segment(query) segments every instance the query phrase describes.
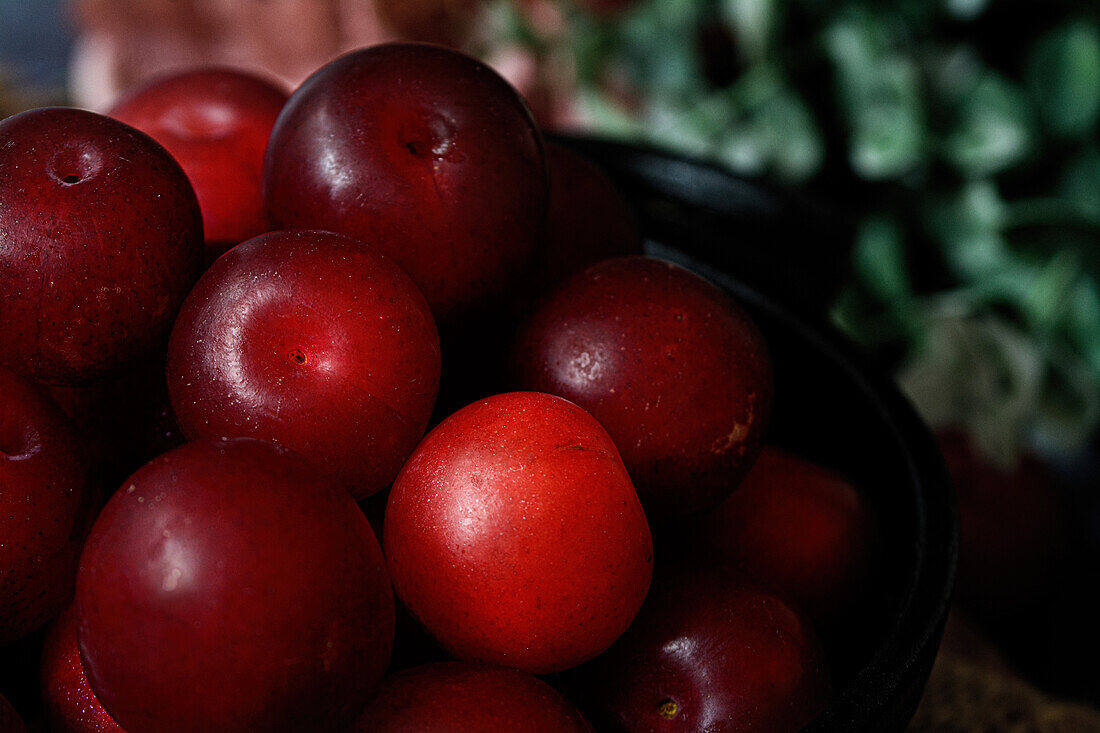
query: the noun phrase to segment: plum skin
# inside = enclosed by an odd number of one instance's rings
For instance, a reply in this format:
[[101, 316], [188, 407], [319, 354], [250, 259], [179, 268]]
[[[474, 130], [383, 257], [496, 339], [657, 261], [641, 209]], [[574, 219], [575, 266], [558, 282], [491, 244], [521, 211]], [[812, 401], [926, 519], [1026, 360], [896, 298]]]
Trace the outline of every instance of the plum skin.
[[719, 571], [684, 565], [662, 566], [655, 575], [653, 590], [632, 626], [609, 651], [576, 673], [571, 685], [576, 685], [590, 718], [607, 731], [709, 731], [767, 733], [796, 733], [825, 707], [832, 690], [823, 649], [808, 619], [776, 596]]
[[622, 257], [597, 263], [568, 279], [545, 300], [518, 333], [511, 358], [516, 387], [557, 394], [588, 410], [608, 431], [622, 455], [651, 521], [656, 524], [715, 505], [733, 490], [756, 458], [770, 413], [773, 388], [767, 345], [749, 316], [726, 294], [694, 273], [671, 263], [644, 257]]
[[682, 546], [696, 562], [733, 567], [744, 578], [765, 587], [811, 616], [820, 627], [837, 623], [854, 612], [874, 576], [879, 538], [878, 522], [869, 504], [851, 483], [835, 472], [774, 446], [765, 446], [744, 480], [723, 503], [709, 511], [689, 518], [676, 530]]
[[357, 240], [330, 232], [287, 230], [261, 235], [228, 251], [204, 274], [184, 304], [169, 341], [167, 374], [171, 404], [187, 437], [249, 436], [271, 440], [296, 450], [336, 478], [359, 500], [390, 484], [425, 431], [437, 395], [441, 364], [437, 329], [426, 301], [406, 274], [392, 261]]
[[145, 132], [164, 146], [180, 164], [194, 187], [202, 213], [208, 261], [212, 261], [227, 248], [272, 229], [263, 207], [261, 188], [263, 157], [271, 130], [288, 96], [283, 90], [253, 75], [226, 68], [205, 68], [174, 74], [156, 80], [129, 93], [108, 112], [110, 116]]
[[103, 486], [116, 487], [139, 467], [158, 455], [183, 443], [184, 438], [169, 405], [165, 368], [166, 350], [163, 346], [154, 352], [135, 360], [109, 376], [80, 386], [46, 386], [45, 390], [67, 415], [83, 440]]
[[393, 43], [352, 52], [319, 69], [292, 94], [271, 134], [264, 164], [263, 195], [269, 216], [277, 226], [332, 230], [360, 238], [399, 262], [421, 289], [442, 325], [509, 292], [533, 258], [546, 214], [547, 178], [541, 137], [524, 102], [513, 88], [489, 67], [459, 52], [426, 44]]
[[176, 161], [154, 140], [125, 124], [88, 111], [46, 107], [18, 114], [0, 122], [0, 233], [6, 245], [0, 249], [0, 338], [4, 342], [0, 362], [47, 384], [78, 384], [102, 376], [155, 346], [168, 331], [182, 301], [202, 270], [203, 238], [201, 214], [192, 186]]
[[459, 662], [441, 662], [407, 669], [385, 679], [378, 693], [348, 733], [400, 733], [404, 731], [433, 731], [437, 733], [495, 733], [502, 731], [523, 730], [532, 733], [591, 733], [592, 729], [575, 708], [548, 684], [530, 675], [510, 668]]
[[89, 684], [79, 654], [77, 639], [75, 610], [71, 605], [57, 617], [49, 628], [43, 647], [40, 674], [40, 685], [50, 731], [54, 733], [125, 733], [102, 706]]
[[62, 610], [72, 599], [77, 565], [83, 538], [89, 526], [100, 494], [93, 481], [84, 446], [66, 416], [35, 385], [0, 366], [0, 546], [0, 645], [9, 643], [37, 629]]
[[0, 694], [0, 729], [8, 733], [26, 733], [27, 729], [22, 719], [4, 696]]
[[393, 597], [379, 545], [365, 517], [348, 494], [291, 451], [266, 441], [241, 438], [192, 442], [163, 455], [138, 470], [110, 500], [92, 528], [78, 569], [76, 603], [78, 645], [89, 684], [109, 714], [129, 733], [205, 730], [234, 731], [302, 729], [337, 732], [353, 722], [385, 671], [393, 641]]
[[443, 647], [461, 660], [494, 663], [540, 674], [570, 668], [602, 652], [626, 629], [645, 597], [652, 573], [652, 542], [645, 516], [618, 453], [605, 431], [582, 409], [555, 396], [533, 393], [513, 393], [493, 396], [463, 408], [432, 430], [409, 459], [390, 492], [382, 540], [397, 595]]

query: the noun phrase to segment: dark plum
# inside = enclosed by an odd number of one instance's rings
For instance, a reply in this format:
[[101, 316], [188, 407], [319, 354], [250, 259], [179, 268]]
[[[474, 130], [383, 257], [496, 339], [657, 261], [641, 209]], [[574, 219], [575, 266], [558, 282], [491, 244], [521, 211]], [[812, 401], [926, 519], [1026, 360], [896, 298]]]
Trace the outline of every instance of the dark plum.
[[89, 684], [79, 655], [76, 631], [76, 618], [74, 610], [70, 606], [51, 625], [43, 646], [40, 674], [41, 692], [50, 733], [125, 733], [102, 706]]
[[769, 589], [808, 614], [819, 624], [830, 624], [853, 612], [872, 580], [878, 544], [877, 520], [867, 501], [848, 480], [830, 470], [773, 446], [766, 446], [738, 488], [720, 506], [686, 519], [677, 530], [682, 550], [697, 562], [726, 565], [737, 570], [744, 578]]
[[71, 601], [80, 547], [91, 521], [99, 493], [90, 478], [90, 469], [83, 444], [66, 416], [35, 385], [0, 366], [0, 560], [0, 645], [5, 645], [37, 629], [62, 610]]
[[68, 416], [87, 447], [93, 468], [103, 485], [116, 487], [128, 476], [151, 459], [183, 443], [183, 435], [170, 408], [165, 377], [165, 359], [164, 348], [153, 354], [139, 357], [110, 375], [79, 386], [46, 386], [46, 391]]
[[27, 729], [22, 719], [10, 703], [4, 696], [0, 695], [0, 731], [4, 731], [4, 733], [27, 733]]
[[657, 571], [652, 591], [636, 621], [613, 648], [577, 673], [573, 681], [594, 723], [610, 733], [633, 731], [743, 733], [795, 733], [823, 709], [830, 694], [830, 682], [823, 651], [808, 620], [774, 595], [716, 572], [684, 566], [664, 566]]
[[0, 276], [0, 363], [49, 384], [77, 384], [99, 377], [149, 350], [166, 335], [185, 296], [201, 272], [203, 261], [202, 217], [193, 189], [178, 163], [150, 137], [116, 120], [90, 112], [63, 108], [46, 108], [20, 113], [0, 123]]
[[329, 232], [289, 230], [265, 234], [235, 247], [211, 266], [188, 297], [173, 330], [169, 344], [168, 379], [172, 408], [188, 437], [246, 436], [268, 439], [294, 449], [340, 480], [359, 499], [390, 484], [426, 429], [438, 391], [441, 358], [436, 327], [426, 301], [408, 276], [392, 261], [357, 240]]
[[545, 146], [550, 182], [549, 208], [543, 242], [528, 282], [513, 295], [512, 307], [504, 307], [453, 323], [442, 333], [444, 364], [438, 409], [444, 416], [473, 401], [498, 392], [507, 379], [506, 369], [508, 349], [522, 316], [531, 312], [541, 296], [566, 277], [594, 262], [616, 255], [642, 254], [642, 242], [630, 208], [607, 175], [586, 159], [561, 145], [549, 141]]
[[560, 395], [590, 412], [608, 431], [620, 451], [652, 523], [657, 524], [717, 504], [732, 491], [756, 458], [770, 411], [773, 390], [771, 369], [765, 341], [747, 314], [721, 290], [695, 274], [670, 263], [643, 257], [624, 257], [597, 263], [568, 279], [546, 299], [520, 330], [512, 358], [519, 387]]
[[263, 188], [268, 214], [280, 226], [333, 230], [360, 238], [397, 261], [420, 287], [441, 324], [507, 293], [532, 261], [545, 217], [547, 193], [546, 168], [540, 135], [521, 97], [491, 68], [454, 50], [423, 44], [385, 44], [349, 53], [315, 72], [291, 97], [273, 129], [265, 161]]
[[76, 610], [78, 643], [88, 682], [105, 709], [129, 733], [216, 730], [220, 731], [287, 730], [340, 731], [354, 721], [386, 670], [393, 641], [394, 603], [380, 548], [368, 522], [349, 494], [291, 451], [266, 441], [239, 438], [192, 442], [163, 455], [141, 468], [112, 496], [93, 527], [82, 556], [77, 577]]

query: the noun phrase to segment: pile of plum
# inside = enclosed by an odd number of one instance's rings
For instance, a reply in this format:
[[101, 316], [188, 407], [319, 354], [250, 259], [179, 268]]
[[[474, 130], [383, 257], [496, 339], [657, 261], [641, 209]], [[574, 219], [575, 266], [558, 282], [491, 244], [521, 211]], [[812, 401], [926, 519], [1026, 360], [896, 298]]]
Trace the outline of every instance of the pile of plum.
[[[290, 731], [795, 731], [827, 705], [832, 682], [820, 639], [859, 601], [875, 571], [876, 521], [861, 494], [841, 476], [764, 442], [774, 390], [767, 346], [748, 314], [723, 291], [686, 269], [646, 256], [630, 208], [603, 173], [564, 147], [544, 141], [521, 97], [491, 69], [459, 53], [432, 45], [390, 44], [353, 52], [320, 69], [289, 97], [260, 79], [225, 70], [190, 71], [137, 90], [106, 116], [62, 107], [29, 111], [0, 122], [0, 643], [13, 644], [49, 624], [40, 651], [40, 711], [19, 709], [33, 726], [61, 732]], [[4, 702], [0, 731], [25, 729]]]

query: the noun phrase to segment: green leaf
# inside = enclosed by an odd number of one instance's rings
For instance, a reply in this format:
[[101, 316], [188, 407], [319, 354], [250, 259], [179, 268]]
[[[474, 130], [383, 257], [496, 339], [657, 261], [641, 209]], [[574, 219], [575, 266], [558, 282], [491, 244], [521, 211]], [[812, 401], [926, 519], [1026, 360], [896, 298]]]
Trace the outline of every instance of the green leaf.
[[722, 96], [740, 114], [737, 123], [716, 131], [716, 156], [739, 173], [754, 175], [769, 172], [784, 183], [793, 184], [806, 180], [818, 171], [824, 158], [824, 143], [810, 107], [787, 84], [779, 70], [768, 64], [759, 64], [748, 72]]
[[1071, 250], [1063, 250], [1038, 270], [1026, 292], [1026, 297], [1020, 302], [1020, 307], [1026, 321], [1033, 333], [1042, 334], [1053, 330], [1066, 312], [1068, 301], [1081, 274], [1079, 258]]
[[853, 122], [850, 157], [850, 163], [854, 172], [862, 178], [869, 180], [896, 179], [902, 177], [923, 161], [924, 130], [912, 114], [901, 107], [884, 105], [867, 109], [859, 114]]
[[731, 97], [742, 109], [750, 109], [760, 107], [766, 104], [776, 96], [784, 92], [786, 82], [778, 68], [771, 64], [761, 63], [753, 66], [735, 83], [731, 91]]
[[986, 65], [973, 47], [963, 44], [958, 44], [929, 55], [925, 60], [925, 69], [929, 78], [930, 93], [940, 107], [954, 109], [959, 107], [980, 83], [986, 72]]
[[1094, 145], [1090, 145], [1067, 165], [1060, 187], [1061, 194], [1082, 213], [1093, 216], [1100, 216], [1100, 150]]
[[773, 131], [775, 148], [773, 169], [777, 178], [789, 185], [806, 180], [818, 172], [825, 158], [825, 145], [811, 109], [799, 96], [791, 92], [776, 97], [760, 116], [758, 123]]
[[1056, 348], [1050, 356], [1047, 380], [1041, 399], [1033, 411], [1030, 427], [1030, 440], [1042, 453], [1072, 455], [1080, 451], [1092, 436], [1100, 414], [1100, 381], [1096, 372], [1078, 355], [1066, 349]]
[[648, 140], [657, 145], [667, 147], [690, 156], [703, 157], [712, 153], [713, 141], [708, 131], [702, 128], [692, 116], [692, 110], [680, 103], [675, 98], [651, 95], [645, 113], [645, 134]]
[[1100, 287], [1094, 277], [1084, 276], [1070, 296], [1067, 320], [1067, 330], [1070, 343], [1082, 354], [1096, 378], [1100, 379]]
[[967, 183], [959, 192], [957, 203], [961, 211], [973, 229], [983, 231], [998, 231], [1006, 224], [1007, 214], [1007, 206], [996, 184], [988, 180], [980, 180]]
[[995, 183], [987, 180], [971, 181], [949, 195], [935, 198], [927, 202], [925, 210], [925, 222], [931, 234], [940, 242], [944, 257], [954, 274], [965, 283], [980, 281], [1008, 267], [1012, 260], [1011, 250], [1003, 234], [1008, 209]]
[[622, 65], [639, 88], [648, 94], [676, 95], [684, 99], [694, 98], [706, 91], [706, 84], [696, 45], [697, 37], [696, 33], [705, 9], [697, 0], [647, 0], [608, 29], [616, 38], [613, 57], [605, 50], [604, 65], [612, 59]]
[[625, 110], [612, 99], [595, 89], [582, 86], [577, 95], [577, 101], [585, 118], [591, 120], [593, 127], [603, 135], [627, 139], [639, 139], [644, 136], [645, 126], [630, 112]]
[[1045, 123], [1054, 135], [1066, 137], [1081, 137], [1088, 134], [1095, 126], [1100, 115], [1100, 30], [1090, 22], [1074, 21], [1048, 33], [1037, 42], [1030, 57], [1026, 72], [1027, 82]]
[[778, 11], [778, 0], [721, 0], [720, 10], [722, 16], [733, 28], [738, 42], [745, 57], [755, 62], [766, 58], [775, 27]]
[[737, 106], [729, 94], [724, 91], [705, 96], [690, 108], [690, 113], [693, 125], [712, 139], [718, 139], [737, 123], [739, 111]]
[[949, 14], [961, 20], [972, 20], [980, 16], [985, 10], [989, 4], [990, 0], [944, 0], [945, 7]]
[[766, 131], [758, 127], [746, 126], [738, 126], [730, 128], [724, 140], [720, 141], [715, 151], [715, 155], [718, 160], [740, 174], [747, 176], [758, 176], [767, 172], [772, 152], [772, 145]]
[[887, 13], [875, 14], [867, 7], [857, 5], [846, 7], [835, 15], [822, 31], [823, 45], [833, 64], [855, 67], [860, 67], [866, 62], [895, 52], [898, 45], [897, 18]]
[[583, 83], [593, 83], [599, 79], [609, 56], [613, 51], [612, 46], [615, 39], [609, 35], [605, 28], [590, 18], [580, 16], [570, 25], [569, 44], [569, 51], [576, 69], [577, 78]]
[[896, 221], [888, 218], [875, 217], [864, 221], [858, 230], [853, 253], [853, 263], [857, 274], [868, 290], [883, 303], [892, 304], [907, 300], [912, 294], [902, 232]]
[[[499, 46], [514, 44], [526, 46], [539, 46], [540, 40], [531, 27], [517, 3], [506, 2], [489, 4], [483, 17], [486, 28], [486, 34]], [[486, 49], [478, 49], [483, 54]]]
[[850, 132], [849, 155], [853, 171], [861, 177], [870, 180], [895, 179], [905, 175], [925, 160], [927, 145], [920, 71], [914, 59], [895, 49], [895, 30], [890, 22], [867, 13], [855, 13], [841, 18], [826, 28], [823, 37], [824, 47], [834, 66], [837, 91]]
[[964, 99], [957, 113], [955, 124], [944, 143], [944, 157], [964, 175], [970, 178], [981, 178], [996, 174], [1021, 162], [1029, 153], [1035, 143], [1032, 116], [1027, 98], [1016, 86], [1003, 77], [990, 72], [985, 74], [974, 90]]

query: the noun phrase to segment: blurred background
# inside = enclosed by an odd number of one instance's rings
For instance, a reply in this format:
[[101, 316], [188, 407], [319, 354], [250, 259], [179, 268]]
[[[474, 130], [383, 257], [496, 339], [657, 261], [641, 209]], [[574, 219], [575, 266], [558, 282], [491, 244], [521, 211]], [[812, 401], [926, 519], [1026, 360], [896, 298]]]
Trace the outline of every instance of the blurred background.
[[428, 40], [458, 47], [489, 61], [523, 92], [543, 127], [659, 147], [712, 163], [747, 178], [815, 199], [852, 225], [850, 243], [789, 242], [791, 268], [798, 268], [798, 254], [831, 245], [841, 273], [817, 313], [866, 347], [870, 358], [892, 372], [939, 437], [959, 495], [963, 547], [955, 619], [914, 730], [1100, 730], [1089, 707], [1100, 703], [1100, 582], [1100, 490], [1097, 429], [1100, 406], [1100, 9], [1089, 3], [965, 0], [350, 0], [0, 0], [0, 116], [47, 103], [67, 103], [103, 111], [132, 84], [173, 69], [215, 63], [258, 71], [292, 88], [321, 64], [352, 48], [392, 39]]

